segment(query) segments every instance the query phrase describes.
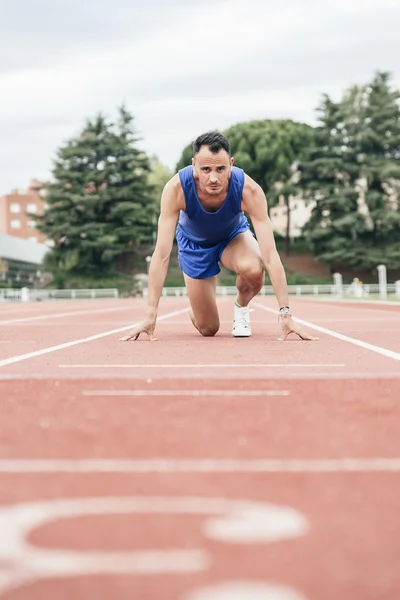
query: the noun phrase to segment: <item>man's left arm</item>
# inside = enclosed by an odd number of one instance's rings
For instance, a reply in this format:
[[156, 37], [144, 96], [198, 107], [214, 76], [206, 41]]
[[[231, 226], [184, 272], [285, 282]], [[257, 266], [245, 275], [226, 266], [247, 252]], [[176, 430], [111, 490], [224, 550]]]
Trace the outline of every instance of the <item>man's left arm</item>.
[[249, 214], [254, 228], [264, 266], [267, 271], [277, 299], [280, 311], [280, 316], [283, 333], [282, 339], [285, 339], [292, 332], [297, 334], [301, 339], [308, 340], [317, 340], [318, 338], [311, 336], [303, 331], [292, 319], [290, 310], [286, 274], [281, 260], [277, 250], [271, 222], [268, 213], [267, 200], [263, 191], [259, 185], [246, 175], [245, 183], [243, 191], [242, 204], [242, 209]]

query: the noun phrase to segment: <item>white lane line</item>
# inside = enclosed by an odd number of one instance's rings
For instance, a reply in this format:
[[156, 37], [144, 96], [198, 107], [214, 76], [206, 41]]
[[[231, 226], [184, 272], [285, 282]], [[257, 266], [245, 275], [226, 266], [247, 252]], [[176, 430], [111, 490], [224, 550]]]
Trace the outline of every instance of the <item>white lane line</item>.
[[288, 390], [204, 390], [148, 390], [85, 390], [81, 392], [83, 396], [140, 396], [170, 396], [174, 397], [179, 396], [219, 396], [234, 397], [241, 396], [245, 397], [254, 396], [287, 396], [292, 393]]
[[304, 296], [297, 296], [295, 300], [301, 300], [331, 303], [336, 305], [338, 307], [342, 304], [362, 304], [363, 307], [370, 309], [374, 306], [395, 306], [400, 308], [400, 302], [398, 301], [367, 300], [363, 300], [362, 298], [346, 298], [338, 299], [334, 297], [325, 297], [325, 298], [316, 296], [308, 297]]
[[159, 369], [163, 368], [174, 369], [194, 369], [204, 368], [209, 369], [232, 368], [236, 369], [243, 368], [317, 368], [338, 368], [347, 366], [343, 363], [337, 364], [322, 364], [318, 363], [312, 364], [288, 364], [282, 363], [245, 364], [240, 364], [105, 364], [101, 365], [87, 364], [86, 365], [80, 364], [60, 364], [58, 368], [65, 368], [78, 369], [82, 368], [93, 369], [123, 368], [136, 369]]
[[26, 343], [24, 344], [33, 343], [38, 343], [38, 341], [36, 340], [1, 340], [0, 338], [0, 344], [19, 344]]
[[391, 458], [349, 458], [327, 459], [205, 459], [173, 459], [163, 458], [141, 459], [0, 459], [0, 473], [125, 473], [129, 474], [154, 473], [252, 473], [345, 473], [400, 472], [400, 457]]
[[[136, 325], [131, 323], [131, 325], [94, 335], [84, 338], [43, 349], [29, 353], [13, 357], [0, 361], [0, 367], [6, 366], [12, 364], [25, 360], [74, 346], [80, 344], [88, 342], [105, 337], [131, 329]], [[158, 320], [162, 320], [187, 312], [189, 308], [178, 310], [158, 317]]]
[[[395, 360], [400, 360], [400, 353], [384, 348], [344, 335], [334, 331], [314, 324], [308, 321], [295, 317], [295, 321], [312, 329], [329, 335], [336, 338], [353, 344], [372, 351]], [[253, 305], [266, 311], [276, 315], [276, 310], [265, 306], [255, 301]]]
[[185, 596], [182, 600], [308, 600], [305, 596], [296, 590], [292, 588], [275, 585], [265, 582], [234, 580], [210, 586], [199, 588]]
[[77, 311], [73, 311], [61, 313], [55, 313], [51, 314], [32, 317], [27, 317], [0, 321], [0, 325], [15, 324], [13, 323], [24, 322], [37, 321], [58, 318], [73, 316], [111, 312], [129, 310], [133, 307], [126, 306], [124, 307], [120, 307], [108, 308], [93, 310]]
[[[336, 380], [341, 381], [358, 379], [359, 380], [370, 380], [375, 381], [389, 380], [396, 380], [396, 385], [400, 380], [400, 373], [391, 371], [383, 372], [371, 372], [366, 370], [358, 372], [346, 371], [339, 372], [319, 371], [303, 371], [288, 374], [284, 371], [280, 371], [268, 372], [268, 381], [273, 380], [306, 380], [310, 381], [321, 380]], [[117, 372], [100, 374], [97, 372], [75, 372], [67, 373], [66, 371], [57, 373], [57, 380], [65, 382], [67, 386], [70, 381], [79, 380], [93, 380], [97, 382], [102, 379], [107, 380], [121, 380], [132, 379], [132, 373], [122, 370]], [[45, 372], [19, 373], [17, 372], [0, 374], [0, 381], [17, 381], [32, 380], [45, 381], [54, 380], [55, 376], [53, 372]], [[162, 377], [154, 375], [155, 380], [160, 380], [164, 382], [171, 379], [176, 380], [176, 373], [172, 372], [169, 374], [162, 373]], [[189, 371], [180, 375], [180, 379], [193, 379], [193, 374]], [[257, 375], [257, 381], [263, 381], [262, 374], [258, 370]], [[143, 376], [143, 371], [138, 371], [139, 378]], [[235, 382], [235, 375], [231, 375], [231, 379]], [[238, 379], [243, 378], [241, 373]], [[255, 376], [255, 371], [253, 371], [253, 376]]]

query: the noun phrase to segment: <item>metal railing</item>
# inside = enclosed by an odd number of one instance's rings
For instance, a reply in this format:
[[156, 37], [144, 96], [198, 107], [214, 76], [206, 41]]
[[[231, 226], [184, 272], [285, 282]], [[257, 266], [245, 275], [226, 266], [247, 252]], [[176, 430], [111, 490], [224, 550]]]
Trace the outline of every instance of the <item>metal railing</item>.
[[[318, 296], [321, 295], [332, 295], [338, 297], [366, 297], [370, 295], [379, 295], [381, 289], [379, 284], [364, 284], [360, 287], [355, 288], [353, 284], [346, 286], [344, 284], [342, 290], [333, 284], [321, 284], [317, 285], [311, 284], [304, 284], [302, 285], [288, 285], [288, 293], [295, 296], [308, 295]], [[187, 291], [185, 287], [163, 287], [162, 296], [187, 296]], [[217, 286], [217, 294], [223, 296], [238, 294], [236, 286]], [[387, 284], [386, 288], [387, 294], [395, 294], [400, 297], [400, 287], [394, 283], [392, 284]], [[259, 293], [261, 295], [274, 295], [275, 293], [272, 286], [264, 286]], [[143, 296], [148, 296], [146, 287], [143, 291]]]
[[114, 288], [110, 289], [67, 289], [53, 290], [31, 289], [26, 288], [18, 289], [9, 289], [0, 289], [0, 301], [42, 301], [62, 299], [88, 299], [111, 298], [118, 298], [119, 294], [118, 289]]
[[[120, 296], [117, 288], [107, 289], [70, 289], [52, 290], [30, 289], [26, 288], [20, 289], [7, 289], [0, 289], [0, 301], [42, 301], [64, 299], [85, 299], [116, 298]], [[289, 296], [331, 296], [339, 298], [364, 298], [381, 295], [382, 290], [379, 284], [364, 284], [355, 286], [354, 284], [345, 285], [341, 288], [333, 284], [320, 284], [288, 285]], [[187, 296], [186, 286], [178, 287], [163, 287], [162, 296]], [[238, 294], [236, 286], [217, 286], [217, 295], [222, 296], [230, 296]], [[386, 284], [386, 294], [400, 298], [400, 282]], [[260, 295], [275, 295], [272, 285], [268, 285], [261, 288]], [[147, 287], [142, 290], [143, 297], [147, 297]]]

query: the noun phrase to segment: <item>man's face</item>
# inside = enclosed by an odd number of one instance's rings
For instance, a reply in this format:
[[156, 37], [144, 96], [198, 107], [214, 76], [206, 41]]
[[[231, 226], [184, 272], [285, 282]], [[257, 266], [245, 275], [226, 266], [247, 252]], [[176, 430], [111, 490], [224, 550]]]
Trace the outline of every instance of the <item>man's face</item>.
[[207, 146], [202, 146], [199, 151], [192, 160], [194, 170], [194, 174], [201, 191], [212, 195], [216, 195], [224, 191], [228, 188], [231, 170], [233, 163], [233, 159], [226, 151], [222, 149], [217, 153], [212, 153]]

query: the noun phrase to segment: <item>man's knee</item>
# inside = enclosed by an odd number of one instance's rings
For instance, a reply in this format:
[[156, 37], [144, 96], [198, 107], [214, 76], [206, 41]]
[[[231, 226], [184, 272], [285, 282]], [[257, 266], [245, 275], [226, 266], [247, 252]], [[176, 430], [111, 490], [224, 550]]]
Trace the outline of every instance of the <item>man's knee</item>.
[[197, 328], [201, 335], [205, 337], [210, 337], [215, 336], [219, 329], [219, 323], [214, 323], [216, 324], [211, 324], [197, 325]]
[[238, 263], [238, 274], [251, 284], [258, 284], [264, 280], [264, 269], [261, 261], [257, 256], [253, 259], [249, 260], [244, 259]]

